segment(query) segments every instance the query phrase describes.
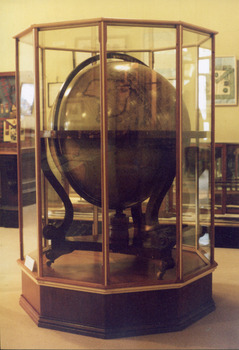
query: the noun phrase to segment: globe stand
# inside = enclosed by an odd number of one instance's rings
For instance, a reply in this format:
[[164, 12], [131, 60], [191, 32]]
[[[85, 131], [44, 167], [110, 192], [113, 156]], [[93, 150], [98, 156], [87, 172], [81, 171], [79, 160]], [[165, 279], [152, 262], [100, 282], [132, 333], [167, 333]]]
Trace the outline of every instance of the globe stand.
[[128, 232], [129, 226], [129, 217], [124, 214], [122, 210], [116, 210], [116, 212], [110, 219], [110, 240], [112, 244], [113, 249], [118, 248], [116, 249], [127, 247], [129, 243], [129, 230]]

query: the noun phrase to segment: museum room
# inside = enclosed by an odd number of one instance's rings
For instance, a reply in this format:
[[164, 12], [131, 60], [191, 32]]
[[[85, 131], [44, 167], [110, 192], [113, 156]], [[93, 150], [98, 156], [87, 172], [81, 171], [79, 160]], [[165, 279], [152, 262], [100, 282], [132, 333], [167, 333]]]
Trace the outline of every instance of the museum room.
[[238, 98], [239, 66], [239, 0], [92, 0], [88, 3], [82, 0], [0, 0], [0, 254], [1, 258], [0, 315], [0, 349], [239, 349], [239, 267], [239, 102]]

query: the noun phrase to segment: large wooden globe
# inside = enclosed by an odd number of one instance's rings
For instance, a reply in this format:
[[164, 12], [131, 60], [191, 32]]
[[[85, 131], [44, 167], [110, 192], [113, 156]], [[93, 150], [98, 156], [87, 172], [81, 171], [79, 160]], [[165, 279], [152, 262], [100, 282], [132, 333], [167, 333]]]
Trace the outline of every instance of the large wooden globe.
[[[162, 76], [139, 61], [127, 55], [111, 54], [107, 60], [107, 99], [108, 121], [108, 171], [109, 205], [110, 209], [122, 210], [143, 201], [152, 195], [156, 188], [159, 196], [164, 196], [171, 184], [175, 175], [176, 159], [176, 95], [175, 88]], [[99, 58], [92, 58], [80, 65], [70, 74], [58, 96], [52, 112], [51, 119], [52, 128], [57, 131], [57, 137], [51, 141], [51, 153], [56, 164], [60, 164], [60, 168], [75, 191], [89, 202], [101, 207], [101, 174], [100, 125], [101, 121], [100, 108], [100, 71]], [[190, 124], [186, 109], [184, 109], [184, 130], [190, 130]]]

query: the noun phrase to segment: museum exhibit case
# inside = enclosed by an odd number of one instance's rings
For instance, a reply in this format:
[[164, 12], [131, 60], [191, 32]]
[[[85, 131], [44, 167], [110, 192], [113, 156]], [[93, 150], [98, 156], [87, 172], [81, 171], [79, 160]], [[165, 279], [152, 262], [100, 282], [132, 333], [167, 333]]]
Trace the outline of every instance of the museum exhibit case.
[[[15, 72], [5, 72], [0, 74], [0, 227], [18, 228], [18, 208], [17, 165], [17, 123], [16, 112], [15, 89]], [[29, 170], [23, 176], [24, 186], [23, 206], [31, 204], [32, 195], [35, 191], [35, 179]], [[22, 162], [24, 167], [33, 169], [30, 156], [31, 150], [27, 147], [22, 149]], [[24, 134], [21, 134], [21, 139], [24, 139]]]
[[[215, 31], [182, 22], [177, 22], [100, 18], [67, 22], [33, 25], [16, 36], [16, 76], [17, 84], [19, 209], [20, 243], [20, 265], [22, 273], [22, 290], [20, 304], [38, 326], [103, 338], [111, 338], [180, 330], [214, 310], [215, 306], [212, 296], [212, 274], [217, 265], [214, 259], [214, 110]], [[34, 150], [36, 192], [33, 205], [22, 207], [23, 174], [28, 170], [21, 163], [22, 151], [27, 142]]]
[[239, 145], [232, 143], [219, 143], [215, 145], [215, 186], [215, 206], [216, 213], [225, 214], [239, 214], [239, 205], [238, 207], [239, 199]]
[[18, 196], [17, 185], [17, 156], [16, 133], [16, 114], [15, 91], [15, 72], [5, 72], [0, 74], [0, 227], [18, 227], [18, 207], [17, 200]]

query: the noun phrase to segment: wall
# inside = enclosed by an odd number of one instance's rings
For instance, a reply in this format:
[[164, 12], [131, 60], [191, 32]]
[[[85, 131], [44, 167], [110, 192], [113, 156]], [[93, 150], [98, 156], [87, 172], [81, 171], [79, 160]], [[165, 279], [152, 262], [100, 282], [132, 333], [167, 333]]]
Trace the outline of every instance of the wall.
[[[216, 38], [216, 56], [235, 56], [239, 60], [239, 23], [238, 19], [239, 7], [239, 0], [118, 0], [90, 0], [89, 2], [82, 0], [0, 0], [0, 35], [1, 39], [0, 52], [0, 72], [11, 71], [15, 70], [15, 45], [13, 36], [35, 23], [41, 23], [79, 19], [101, 17], [116, 17], [167, 20], [179, 20], [215, 30], [219, 32]], [[239, 118], [239, 106], [231, 106], [229, 107], [216, 107], [216, 142], [238, 142]]]

